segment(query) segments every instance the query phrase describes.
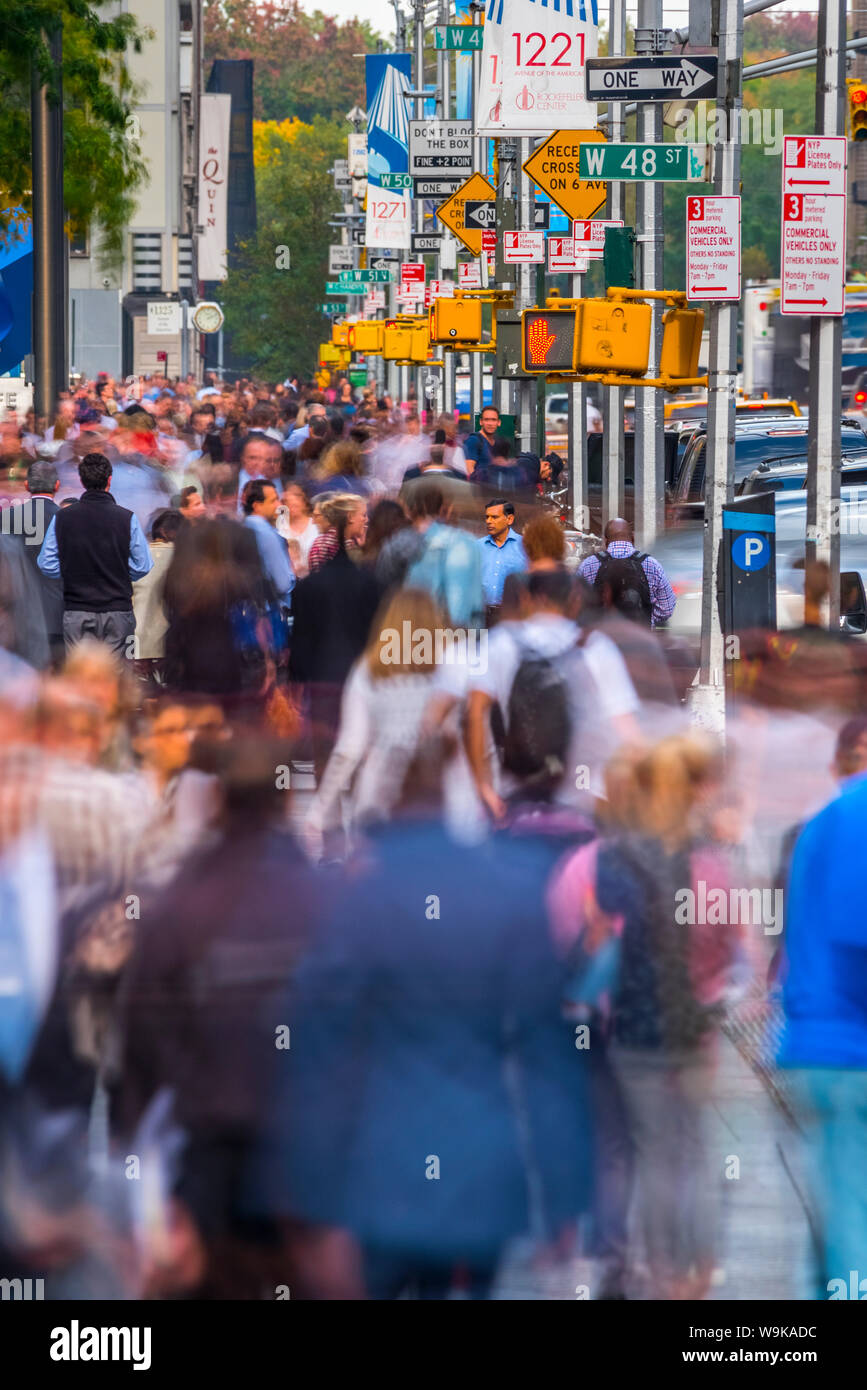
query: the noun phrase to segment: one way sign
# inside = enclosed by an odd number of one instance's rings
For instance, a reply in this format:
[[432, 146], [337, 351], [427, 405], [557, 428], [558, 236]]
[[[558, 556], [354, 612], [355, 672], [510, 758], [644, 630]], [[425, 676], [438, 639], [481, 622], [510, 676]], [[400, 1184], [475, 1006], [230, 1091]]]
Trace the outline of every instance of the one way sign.
[[670, 101], [677, 98], [693, 100], [710, 97], [716, 93], [718, 60], [716, 56], [667, 56], [588, 59], [586, 66], [586, 100], [591, 101]]
[[496, 226], [496, 211], [495, 202], [488, 200], [468, 200], [465, 205], [464, 221], [467, 228], [484, 230]]

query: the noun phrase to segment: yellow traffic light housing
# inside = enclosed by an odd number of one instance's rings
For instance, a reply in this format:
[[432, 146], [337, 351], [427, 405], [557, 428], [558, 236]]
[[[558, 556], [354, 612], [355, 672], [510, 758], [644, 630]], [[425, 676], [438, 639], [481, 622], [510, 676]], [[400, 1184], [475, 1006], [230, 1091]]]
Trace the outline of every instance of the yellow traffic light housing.
[[333, 345], [340, 347], [347, 347], [349, 344], [349, 333], [350, 325], [347, 323], [334, 323], [332, 326], [332, 334], [331, 341]]
[[410, 362], [416, 364], [427, 363], [430, 345], [426, 321], [411, 323], [386, 323], [384, 327], [384, 337], [382, 354], [385, 361]]
[[382, 321], [374, 320], [370, 321], [362, 321], [349, 325], [348, 340], [347, 344], [352, 350], [370, 355], [380, 355], [383, 350], [383, 343], [384, 325]]
[[456, 297], [438, 297], [431, 303], [429, 335], [432, 343], [456, 344], [480, 342], [482, 334], [482, 303], [480, 299]]
[[526, 373], [573, 373], [576, 367], [575, 355], [577, 311], [573, 309], [532, 309], [522, 312], [522, 371]]
[[680, 379], [697, 377], [700, 349], [705, 316], [702, 310], [671, 308], [662, 315], [663, 333], [659, 365], [659, 377]]
[[867, 139], [867, 81], [860, 78], [848, 78], [847, 83], [848, 111], [849, 115], [850, 136], [852, 140], [859, 141]]
[[609, 299], [587, 299], [580, 302], [576, 328], [576, 370], [587, 372], [613, 371], [628, 375], [642, 376], [647, 371], [650, 349], [652, 318], [652, 307], [647, 303], [613, 301]]

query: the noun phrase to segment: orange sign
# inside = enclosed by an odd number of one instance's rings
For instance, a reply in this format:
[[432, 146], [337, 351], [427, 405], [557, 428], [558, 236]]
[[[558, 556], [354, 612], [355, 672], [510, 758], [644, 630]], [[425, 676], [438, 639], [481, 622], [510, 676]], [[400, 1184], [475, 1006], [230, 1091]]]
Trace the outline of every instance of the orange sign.
[[480, 173], [473, 173], [450, 198], [437, 209], [437, 216], [453, 233], [474, 256], [481, 256], [483, 247], [483, 229], [469, 228], [465, 227], [465, 206], [467, 202], [496, 201], [496, 191], [489, 181]]
[[580, 146], [583, 141], [598, 143], [607, 139], [600, 130], [555, 131], [530, 157], [523, 165], [523, 169], [534, 182], [573, 220], [589, 219], [607, 200], [607, 184], [603, 181], [588, 181], [579, 179], [579, 158]]

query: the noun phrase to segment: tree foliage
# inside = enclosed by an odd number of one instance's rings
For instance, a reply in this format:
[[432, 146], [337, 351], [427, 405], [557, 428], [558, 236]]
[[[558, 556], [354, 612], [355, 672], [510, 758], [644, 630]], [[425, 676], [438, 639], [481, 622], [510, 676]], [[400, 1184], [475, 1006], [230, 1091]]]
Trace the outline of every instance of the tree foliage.
[[[316, 119], [312, 122], [254, 122], [254, 153], [258, 223], [257, 235], [240, 246], [220, 295], [231, 328], [233, 351], [247, 368], [266, 378], [283, 379], [290, 368], [310, 372], [316, 363], [316, 345], [327, 335], [328, 323], [315, 306], [325, 301], [329, 244], [334, 238], [327, 222], [342, 206], [328, 171], [335, 158], [346, 157], [346, 124]], [[281, 248], [288, 248], [289, 267], [285, 268], [286, 254]]]
[[104, 262], [116, 261], [121, 253], [123, 232], [134, 210], [134, 193], [147, 175], [136, 141], [129, 137], [134, 130], [132, 111], [136, 95], [125, 60], [128, 50], [139, 52], [148, 35], [132, 14], [124, 13], [105, 18], [99, 12], [101, 0], [95, 5], [79, 0], [0, 0], [0, 146], [4, 155], [0, 172], [0, 241], [10, 234], [10, 211], [17, 208], [31, 209], [31, 69], [36, 69], [56, 101], [57, 81], [46, 37], [62, 31], [63, 47], [62, 79], [64, 114], [64, 201], [70, 226], [84, 229], [96, 221], [101, 227], [101, 252]]
[[[778, 278], [780, 271], [781, 176], [781, 152], [772, 153], [767, 144], [744, 143], [741, 154], [743, 278]], [[815, 128], [815, 67], [745, 82], [744, 107], [761, 113], [765, 122], [765, 134], [773, 143], [784, 134], [812, 133]], [[751, 64], [816, 46], [816, 14], [788, 14], [777, 16], [769, 13], [752, 16], [745, 24], [745, 63]], [[665, 284], [685, 286], [685, 185], [669, 184], [665, 190]], [[689, 184], [690, 193], [712, 192], [711, 186]]]
[[378, 37], [365, 20], [352, 20], [342, 24], [317, 10], [307, 14], [295, 0], [278, 3], [273, 0], [208, 0], [204, 16], [205, 60], [253, 58], [255, 65], [255, 115], [268, 121], [295, 118], [308, 122], [317, 117], [342, 120], [353, 104], [365, 105], [365, 73], [363, 60], [353, 55], [376, 51]]

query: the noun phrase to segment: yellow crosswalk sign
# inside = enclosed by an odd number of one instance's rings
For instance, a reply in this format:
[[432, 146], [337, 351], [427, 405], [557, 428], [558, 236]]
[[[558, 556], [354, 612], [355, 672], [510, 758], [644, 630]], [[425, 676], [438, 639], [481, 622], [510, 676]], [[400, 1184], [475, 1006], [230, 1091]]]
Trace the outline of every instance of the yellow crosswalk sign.
[[476, 258], [482, 254], [483, 227], [467, 227], [465, 219], [467, 202], [495, 202], [497, 192], [487, 178], [478, 172], [472, 174], [450, 198], [437, 209], [437, 217], [463, 244]]

